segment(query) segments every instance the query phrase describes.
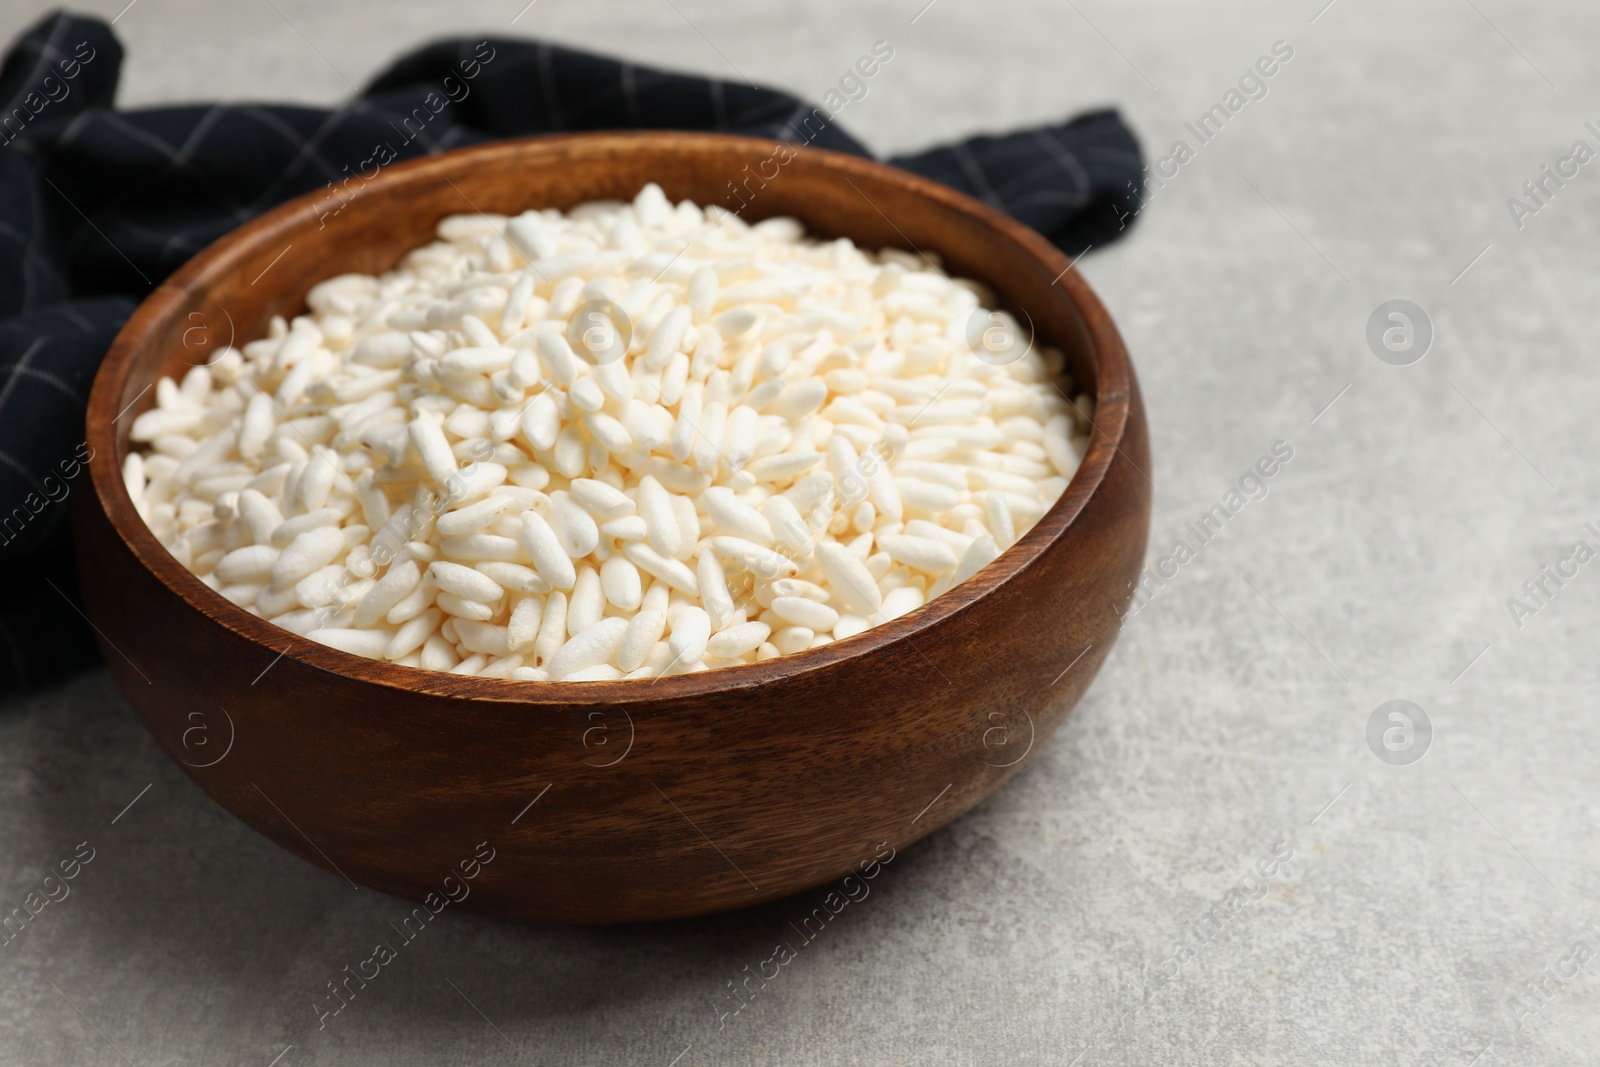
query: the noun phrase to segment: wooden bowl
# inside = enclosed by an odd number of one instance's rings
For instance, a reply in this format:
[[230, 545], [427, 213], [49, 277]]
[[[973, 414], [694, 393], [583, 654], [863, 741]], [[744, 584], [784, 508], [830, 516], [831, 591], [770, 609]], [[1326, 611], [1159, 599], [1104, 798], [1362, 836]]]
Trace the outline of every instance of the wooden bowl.
[[[292, 201], [230, 233], [190, 261], [143, 302], [115, 340], [95, 380], [87, 418], [94, 494], [79, 494], [75, 529], [83, 595], [112, 676], [160, 745], [208, 795], [284, 848], [347, 879], [389, 892], [509, 917], [570, 922], [653, 920], [747, 906], [837, 879], [945, 825], [993, 791], [1051, 734], [1086, 688], [1111, 646], [1145, 551], [1150, 494], [1146, 425], [1133, 369], [1106, 311], [1062, 254], [1024, 226], [947, 187], [863, 159], [749, 138], [669, 133], [624, 133], [508, 141], [399, 164]], [[864, 246], [937, 250], [953, 273], [980, 279], [1029, 316], [1039, 336], [1067, 352], [1075, 382], [1096, 398], [1093, 444], [1066, 493], [1025, 537], [975, 577], [910, 614], [842, 642], [762, 663], [647, 682], [538, 683], [451, 676], [369, 660], [308, 642], [227, 602], [172, 558], [138, 517], [119, 474], [134, 416], [153, 402], [152, 382], [263, 334], [270, 315], [296, 315], [313, 283], [346, 271], [380, 273], [432, 237], [441, 216], [478, 210], [501, 213], [631, 196], [651, 180], [673, 197], [743, 208], [746, 219], [793, 214], [820, 236], [846, 235]]]

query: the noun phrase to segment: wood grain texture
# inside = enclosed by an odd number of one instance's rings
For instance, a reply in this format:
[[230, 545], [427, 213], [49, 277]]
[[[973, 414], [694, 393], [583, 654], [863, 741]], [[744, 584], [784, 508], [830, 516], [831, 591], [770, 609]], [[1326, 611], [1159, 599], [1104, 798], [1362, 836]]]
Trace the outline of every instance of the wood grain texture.
[[[1110, 648], [1144, 553], [1150, 506], [1147, 433], [1136, 378], [1110, 317], [1064, 256], [1033, 232], [949, 188], [865, 160], [741, 137], [642, 132], [509, 141], [395, 165], [336, 197], [326, 189], [289, 203], [233, 232], [189, 262], [141, 305], [114, 342], [94, 384], [87, 420], [94, 494], [81, 494], [73, 511], [84, 597], [113, 677], [157, 740], [208, 795], [284, 848], [354, 881], [414, 899], [431, 891], [482, 841], [496, 849], [459, 906], [506, 917], [571, 922], [642, 921], [717, 911], [784, 896], [841, 877], [887, 847], [902, 848], [978, 804], [1046, 741], [1087, 687]], [[119, 477], [132, 418], [152, 404], [152, 380], [212, 357], [221, 344], [260, 337], [271, 314], [295, 315], [313, 283], [346, 271], [381, 272], [431, 237], [439, 217], [475, 210], [502, 213], [633, 195], [653, 180], [671, 196], [739, 208], [731, 186], [743, 190], [745, 219], [794, 214], [816, 234], [941, 253], [951, 272], [984, 280], [1067, 354], [1074, 379], [1097, 398], [1095, 433], [1087, 456], [1064, 496], [1020, 542], [969, 581], [900, 619], [822, 648], [749, 666], [644, 682], [528, 683], [437, 674], [373, 661], [310, 643], [224, 601], [167, 554], [136, 514]]]

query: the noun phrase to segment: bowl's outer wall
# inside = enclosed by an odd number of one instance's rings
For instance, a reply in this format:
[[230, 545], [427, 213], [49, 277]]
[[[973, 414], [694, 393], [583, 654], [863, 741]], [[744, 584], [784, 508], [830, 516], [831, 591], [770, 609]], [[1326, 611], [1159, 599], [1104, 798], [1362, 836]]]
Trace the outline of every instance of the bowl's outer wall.
[[[1144, 553], [1150, 502], [1148, 442], [1137, 383], [1105, 312], [1062, 257], [1036, 236], [953, 193], [868, 162], [808, 151], [777, 167], [774, 143], [696, 135], [619, 135], [512, 142], [392, 168], [362, 191], [290, 204], [223, 239], [151, 296], [117, 340], [96, 383], [89, 423], [95, 493], [74, 508], [83, 593], [113, 677], [159, 743], [210, 796], [286, 849], [353, 880], [414, 899], [434, 890], [484, 841], [495, 850], [460, 906], [507, 917], [582, 922], [660, 919], [744, 906], [825, 882], [939, 827], [982, 800], [1044, 742], [1085, 690], [1111, 645]], [[133, 511], [117, 475], [133, 414], [149, 406], [151, 380], [210, 358], [219, 344], [259, 336], [270, 314], [296, 314], [311, 284], [342, 271], [381, 272], [431, 236], [438, 217], [473, 210], [506, 213], [630, 195], [653, 179], [672, 197], [739, 206], [724, 186], [737, 181], [754, 196], [743, 217], [794, 214], [821, 235], [849, 235], [861, 245], [938, 249], [953, 272], [982, 279], [1031, 317], [1040, 336], [1066, 350], [1077, 382], [1096, 396], [1098, 439], [1064, 499], [1003, 559], [923, 610], [830, 648], [724, 674], [720, 688], [683, 679], [547, 689], [406, 671], [314, 646], [226, 604], [160, 548]], [[759, 187], [748, 175], [779, 174]]]

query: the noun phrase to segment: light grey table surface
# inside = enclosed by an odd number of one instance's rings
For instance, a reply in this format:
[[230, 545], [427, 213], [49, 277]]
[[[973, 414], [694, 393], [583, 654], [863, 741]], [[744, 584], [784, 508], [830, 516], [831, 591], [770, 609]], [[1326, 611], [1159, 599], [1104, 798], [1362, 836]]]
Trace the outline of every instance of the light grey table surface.
[[[936, 0], [844, 2], [777, 8], [708, 0], [536, 1], [463, 0], [401, 0], [371, 7], [295, 0], [142, 0], [121, 14], [124, 106], [219, 97], [331, 103], [419, 38], [448, 33], [521, 33], [819, 95], [877, 38], [893, 42], [896, 57], [840, 121], [880, 152], [1053, 119], [1104, 102], [1121, 106], [1156, 159], [1179, 137], [1195, 150], [1124, 242], [1080, 264], [1120, 323], [1142, 376], [1155, 450], [1152, 563], [1279, 440], [1294, 459], [1131, 620], [1091, 691], [1055, 738], [991, 801], [906, 853], [746, 1009], [718, 1024], [728, 991], [816, 901], [804, 896], [737, 915], [645, 928], [552, 930], [448, 913], [321, 1031], [312, 1004], [406, 909], [282, 853], [208, 800], [160, 753], [101, 671], [0, 708], [0, 906], [9, 911], [81, 840], [96, 850], [71, 887], [0, 954], [0, 1063], [48, 1065], [815, 1064], [1569, 1064], [1600, 1062], [1600, 722], [1595, 713], [1600, 563], [1585, 566], [1519, 627], [1506, 603], [1600, 524], [1595, 328], [1600, 325], [1600, 162], [1583, 168], [1519, 229], [1506, 200], [1593, 131], [1600, 8], [1573, 0], [1526, 9], [1507, 0], [1229, 2]], [[1399, 297], [1425, 308], [1436, 335], [1424, 359], [1406, 367], [1379, 362], [1364, 336], [1373, 309]], [[1366, 740], [1373, 710], [1393, 698], [1415, 702], [1433, 725], [1426, 757], [1407, 766], [1380, 762]], [[1280, 39], [1294, 58], [1205, 146], [1186, 129]], [[7, 38], [40, 13], [26, 0], [0, 11]], [[1261, 885], [1249, 873], [1274, 851], [1294, 856]], [[114, 16], [125, 0], [86, 6]]]

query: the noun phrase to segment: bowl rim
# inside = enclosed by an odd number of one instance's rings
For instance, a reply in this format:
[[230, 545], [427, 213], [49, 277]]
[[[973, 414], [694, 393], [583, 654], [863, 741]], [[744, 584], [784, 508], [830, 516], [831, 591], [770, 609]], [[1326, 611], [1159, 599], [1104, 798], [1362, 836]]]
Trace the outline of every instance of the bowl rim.
[[316, 189], [287, 201], [219, 237], [161, 283], [142, 301], [117, 334], [96, 373], [86, 414], [86, 439], [91, 446], [90, 473], [98, 503], [124, 545], [161, 584], [199, 613], [272, 655], [357, 681], [411, 693], [458, 698], [472, 702], [556, 707], [650, 704], [740, 690], [791, 680], [902, 642], [915, 652], [915, 635], [960, 612], [1018, 576], [1066, 533], [1106, 478], [1129, 425], [1133, 391], [1130, 358], [1110, 316], [1071, 259], [1031, 228], [952, 187], [866, 158], [762, 138], [728, 134], [663, 131], [620, 131], [502, 139], [388, 165], [353, 196], [384, 196], [409, 183], [448, 178], [476, 160], [505, 154], [558, 161], [579, 154], [609, 155], [644, 147], [652, 149], [737, 147], [769, 155], [785, 146], [795, 153], [790, 165], [803, 160], [846, 182], [855, 177], [894, 185], [1000, 234], [1051, 275], [1080, 318], [1097, 379], [1089, 449], [1063, 493], [1030, 530], [975, 575], [902, 616], [827, 645], [754, 663], [649, 679], [574, 682], [530, 681], [457, 675], [371, 659], [313, 642], [233, 604], [178, 562], [137, 514], [118, 463], [115, 424], [134, 361], [144, 344], [195, 290], [201, 290], [257, 245], [288, 240], [280, 234], [298, 228], [326, 190]]

